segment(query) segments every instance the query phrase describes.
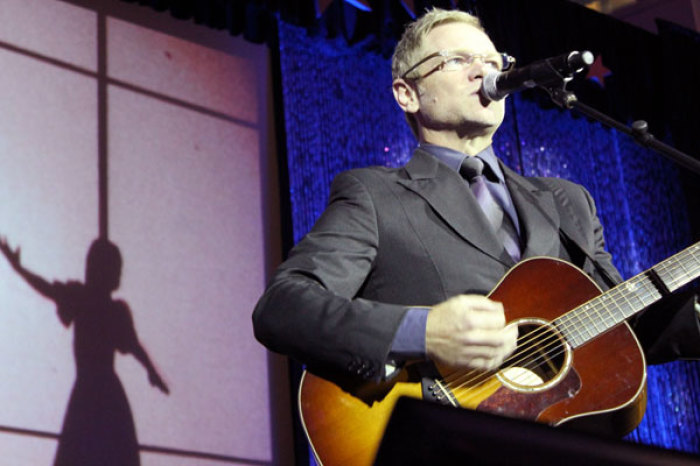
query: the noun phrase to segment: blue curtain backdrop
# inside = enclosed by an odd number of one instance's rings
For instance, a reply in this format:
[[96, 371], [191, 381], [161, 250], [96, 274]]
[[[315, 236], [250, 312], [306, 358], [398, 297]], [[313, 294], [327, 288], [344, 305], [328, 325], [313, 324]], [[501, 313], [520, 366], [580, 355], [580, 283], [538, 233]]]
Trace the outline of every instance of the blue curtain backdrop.
[[[406, 162], [416, 143], [392, 97], [389, 59], [373, 52], [369, 41], [350, 45], [343, 39], [331, 40], [310, 36], [306, 29], [279, 22], [279, 51], [293, 235], [295, 243], [309, 230], [326, 205], [330, 183], [338, 171], [369, 165], [395, 166]], [[616, 265], [625, 278], [635, 275], [688, 245], [690, 237], [683, 195], [675, 181], [678, 175], [675, 167], [657, 155], [639, 147], [624, 136], [586, 119], [555, 108], [544, 108], [530, 95], [509, 97], [506, 119], [495, 141], [496, 152], [507, 165], [525, 175], [559, 176], [583, 184], [596, 199], [610, 252], [614, 255]], [[648, 407], [643, 422], [628, 438], [632, 441], [700, 454], [700, 363], [684, 361], [649, 367]]]

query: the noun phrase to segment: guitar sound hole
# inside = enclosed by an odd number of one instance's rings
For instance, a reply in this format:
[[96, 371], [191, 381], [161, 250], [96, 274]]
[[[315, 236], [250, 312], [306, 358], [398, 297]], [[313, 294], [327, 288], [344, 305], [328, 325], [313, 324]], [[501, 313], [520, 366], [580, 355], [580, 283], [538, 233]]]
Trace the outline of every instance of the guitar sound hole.
[[509, 325], [518, 325], [518, 346], [511, 356], [505, 361], [498, 373], [498, 377], [506, 385], [515, 390], [524, 391], [534, 391], [547, 389], [558, 382], [565, 374], [570, 364], [570, 352], [560, 333], [548, 322], [537, 319], [528, 319], [513, 322]]

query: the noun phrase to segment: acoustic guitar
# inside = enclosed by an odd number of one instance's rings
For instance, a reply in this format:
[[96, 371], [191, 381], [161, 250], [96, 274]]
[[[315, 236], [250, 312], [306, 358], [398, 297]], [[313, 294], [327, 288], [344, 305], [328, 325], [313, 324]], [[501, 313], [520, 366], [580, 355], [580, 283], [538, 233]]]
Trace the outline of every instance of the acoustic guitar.
[[567, 262], [550, 258], [534, 258], [523, 261], [511, 269], [489, 296], [504, 305], [507, 324], [518, 327], [518, 346], [497, 371], [453, 370], [432, 366], [432, 374], [421, 369], [420, 365], [410, 365], [389, 381], [382, 383], [359, 382], [350, 378], [327, 380], [305, 371], [300, 383], [298, 404], [304, 430], [318, 462], [326, 466], [371, 464], [396, 401], [401, 396], [428, 399], [453, 406], [541, 422], [555, 426], [564, 424], [622, 435], [634, 429], [642, 419], [646, 403], [646, 365], [640, 345], [626, 320], [660, 299], [700, 276], [700, 242], [692, 246], [636, 276], [603, 293], [585, 273]]

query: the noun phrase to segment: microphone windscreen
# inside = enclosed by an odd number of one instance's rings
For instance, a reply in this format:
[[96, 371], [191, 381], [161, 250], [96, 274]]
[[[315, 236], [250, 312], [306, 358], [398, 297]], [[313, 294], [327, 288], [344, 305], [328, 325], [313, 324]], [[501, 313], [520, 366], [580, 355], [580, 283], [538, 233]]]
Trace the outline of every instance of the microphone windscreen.
[[487, 73], [486, 73], [482, 79], [482, 83], [481, 92], [483, 96], [492, 101], [500, 100], [504, 98], [509, 93], [504, 93], [499, 91], [497, 85], [497, 81], [499, 77], [502, 73], [497, 71], [492, 71]]

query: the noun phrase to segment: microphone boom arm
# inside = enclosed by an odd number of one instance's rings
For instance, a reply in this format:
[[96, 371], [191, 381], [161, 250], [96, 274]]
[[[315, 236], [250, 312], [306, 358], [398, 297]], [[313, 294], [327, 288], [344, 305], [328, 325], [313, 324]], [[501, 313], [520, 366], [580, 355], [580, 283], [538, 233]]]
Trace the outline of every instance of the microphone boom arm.
[[580, 102], [573, 92], [566, 90], [565, 87], [568, 81], [565, 81], [561, 87], [538, 86], [548, 92], [553, 102], [563, 108], [575, 110], [584, 115], [598, 121], [606, 126], [613, 128], [631, 137], [640, 145], [651, 149], [680, 165], [690, 170], [696, 174], [700, 174], [700, 161], [677, 149], [656, 139], [648, 130], [648, 123], [643, 120], [634, 121], [630, 127], [591, 107]]

